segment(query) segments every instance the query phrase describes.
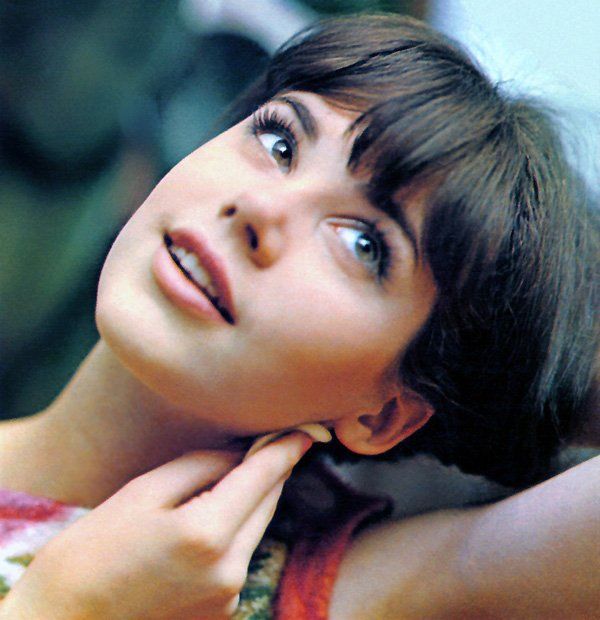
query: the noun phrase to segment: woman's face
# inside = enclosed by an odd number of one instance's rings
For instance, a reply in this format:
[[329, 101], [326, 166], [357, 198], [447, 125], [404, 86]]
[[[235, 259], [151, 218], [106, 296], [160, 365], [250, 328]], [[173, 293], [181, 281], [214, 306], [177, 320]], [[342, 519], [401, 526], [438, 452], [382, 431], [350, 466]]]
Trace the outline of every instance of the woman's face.
[[[346, 133], [355, 115], [333, 107], [317, 95], [297, 92], [272, 101], [255, 114], [192, 153], [167, 174], [121, 232], [109, 254], [101, 276], [97, 313], [99, 331], [123, 363], [142, 381], [176, 405], [238, 434], [253, 434], [288, 427], [302, 422], [334, 420], [349, 414], [376, 412], [394, 391], [393, 369], [400, 355], [426, 321], [436, 294], [429, 268], [417, 261], [410, 241], [399, 225], [369, 202], [364, 192], [365, 176], [353, 175], [346, 166], [353, 138]], [[424, 208], [417, 198], [404, 205], [405, 216], [419, 238]], [[212, 300], [193, 282], [204, 279]]]

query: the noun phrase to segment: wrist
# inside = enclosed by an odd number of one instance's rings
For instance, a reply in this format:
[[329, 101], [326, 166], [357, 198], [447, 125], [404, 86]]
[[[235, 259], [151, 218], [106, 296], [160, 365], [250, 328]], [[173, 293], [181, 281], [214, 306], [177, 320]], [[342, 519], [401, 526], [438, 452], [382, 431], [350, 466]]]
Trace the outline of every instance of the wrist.
[[107, 619], [107, 616], [99, 612], [100, 605], [94, 603], [85, 596], [79, 595], [69, 587], [68, 579], [62, 579], [56, 575], [51, 576], [48, 571], [35, 571], [30, 567], [0, 603], [0, 620], [94, 620]]

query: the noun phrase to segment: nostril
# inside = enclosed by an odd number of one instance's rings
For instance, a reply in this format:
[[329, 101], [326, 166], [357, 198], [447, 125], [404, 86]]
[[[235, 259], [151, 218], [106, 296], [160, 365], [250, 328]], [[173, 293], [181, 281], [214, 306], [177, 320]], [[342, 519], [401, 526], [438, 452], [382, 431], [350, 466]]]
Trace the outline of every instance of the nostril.
[[254, 230], [250, 225], [246, 225], [245, 230], [248, 242], [252, 250], [258, 249], [258, 238]]
[[232, 217], [236, 212], [236, 207], [234, 206], [230, 206], [223, 210], [222, 213], [225, 217]]

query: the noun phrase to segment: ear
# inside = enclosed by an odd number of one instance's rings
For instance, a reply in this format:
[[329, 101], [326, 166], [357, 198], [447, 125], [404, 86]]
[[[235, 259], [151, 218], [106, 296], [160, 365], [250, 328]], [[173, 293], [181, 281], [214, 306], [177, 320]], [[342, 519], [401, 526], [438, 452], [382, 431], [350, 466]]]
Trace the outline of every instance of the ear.
[[377, 414], [363, 414], [341, 418], [335, 422], [333, 426], [337, 439], [350, 450], [356, 453], [366, 455], [374, 455], [383, 453], [390, 449], [422, 427], [434, 413], [432, 406], [420, 396], [414, 392], [405, 388], [401, 388], [394, 398], [388, 401]]

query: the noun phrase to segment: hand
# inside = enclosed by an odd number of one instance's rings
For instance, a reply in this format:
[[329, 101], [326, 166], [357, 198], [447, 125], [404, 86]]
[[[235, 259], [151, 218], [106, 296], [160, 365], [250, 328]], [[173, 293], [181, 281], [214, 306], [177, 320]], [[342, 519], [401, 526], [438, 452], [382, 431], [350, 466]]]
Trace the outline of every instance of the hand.
[[114, 495], [52, 540], [40, 552], [0, 607], [0, 618], [37, 620], [70, 619], [169, 619], [228, 618], [234, 611], [245, 580], [250, 559], [274, 513], [285, 479], [312, 443], [304, 433], [293, 433], [267, 446], [236, 467], [241, 455], [203, 451], [188, 454], [134, 479]]

